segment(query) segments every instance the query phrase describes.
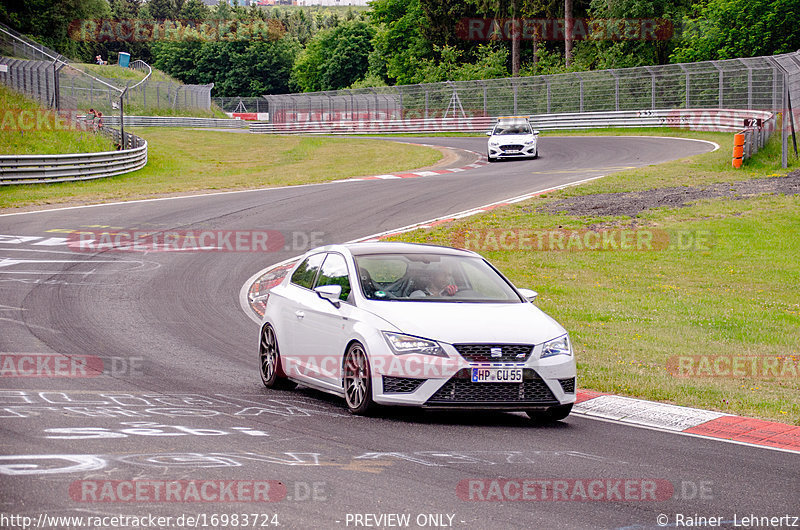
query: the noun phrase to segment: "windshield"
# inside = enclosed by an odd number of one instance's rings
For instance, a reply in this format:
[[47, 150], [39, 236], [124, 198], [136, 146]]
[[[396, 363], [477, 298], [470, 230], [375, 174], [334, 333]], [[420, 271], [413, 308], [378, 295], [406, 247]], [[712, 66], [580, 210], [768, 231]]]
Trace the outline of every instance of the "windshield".
[[355, 260], [363, 293], [369, 300], [436, 302], [480, 302], [521, 303], [520, 299], [507, 281], [480, 257], [443, 255], [437, 254], [418, 254], [380, 254], [356, 256]]
[[511, 123], [498, 123], [494, 130], [493, 135], [525, 135], [532, 134], [531, 128], [529, 122], [515, 122]]

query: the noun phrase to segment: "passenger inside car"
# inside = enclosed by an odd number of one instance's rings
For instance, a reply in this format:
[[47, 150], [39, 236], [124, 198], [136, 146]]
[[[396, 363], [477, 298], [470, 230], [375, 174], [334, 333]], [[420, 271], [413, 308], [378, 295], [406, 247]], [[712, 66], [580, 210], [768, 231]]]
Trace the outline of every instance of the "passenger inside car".
[[451, 275], [444, 268], [439, 268], [434, 271], [432, 275], [424, 279], [420, 277], [418, 280], [420, 289], [413, 291], [408, 298], [418, 298], [432, 296], [454, 296], [459, 288], [453, 283]]

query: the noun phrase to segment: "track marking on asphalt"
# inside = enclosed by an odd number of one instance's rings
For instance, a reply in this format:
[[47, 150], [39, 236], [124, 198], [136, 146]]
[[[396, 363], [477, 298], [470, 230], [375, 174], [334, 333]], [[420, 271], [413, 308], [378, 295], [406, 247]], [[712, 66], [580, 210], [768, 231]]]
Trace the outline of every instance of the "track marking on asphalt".
[[[503, 206], [523, 201], [542, 194], [592, 181], [604, 177], [605, 175], [596, 176], [549, 188], [543, 189], [456, 213], [417, 223], [352, 240], [346, 243], [373, 241], [421, 228], [428, 228], [488, 211]], [[239, 292], [240, 306], [247, 316], [260, 325], [260, 315], [255, 308], [253, 299], [266, 293], [258, 292], [253, 292], [252, 287], [258, 283], [262, 277], [269, 275], [272, 271], [285, 267], [297, 260], [301, 256], [295, 256], [267, 267], [253, 274], [243, 285]], [[269, 287], [275, 286], [271, 283]]]
[[549, 171], [535, 171], [529, 173], [531, 174], [562, 174], [585, 173], [600, 171], [622, 171], [632, 169], [636, 169], [636, 166], [608, 166], [610, 167], [590, 168], [583, 168]]
[[[350, 181], [346, 179], [345, 180], [308, 184], [239, 190], [203, 193], [188, 195], [169, 197], [160, 197], [145, 199], [139, 199], [127, 201], [121, 201], [75, 206], [61, 207], [49, 209], [20, 212], [6, 213], [0, 214], [1, 217], [42, 213], [108, 206], [172, 200], [186, 199], [242, 193], [247, 193], [320, 186]], [[613, 138], [650, 138], [676, 140], [705, 143], [714, 147], [711, 152], [718, 150], [720, 145], [712, 141], [689, 138], [675, 137], [649, 136], [613, 136]], [[464, 171], [464, 169], [454, 168], [449, 171], [454, 172]], [[469, 151], [465, 149], [446, 147], [450, 149]], [[598, 135], [591, 138], [603, 138]], [[552, 138], [561, 138], [556, 136], [551, 137]]]

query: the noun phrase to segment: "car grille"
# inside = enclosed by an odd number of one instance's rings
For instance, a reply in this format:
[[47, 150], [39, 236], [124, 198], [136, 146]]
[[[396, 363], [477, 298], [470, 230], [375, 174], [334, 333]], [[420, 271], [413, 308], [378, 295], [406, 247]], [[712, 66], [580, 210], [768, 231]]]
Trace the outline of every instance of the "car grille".
[[503, 145], [499, 148], [504, 151], [513, 150], [521, 151], [524, 147], [523, 145], [511, 144], [507, 145]]
[[562, 388], [565, 393], [575, 393], [575, 382], [576, 384], [575, 378], [568, 378], [566, 379], [560, 379], [558, 380]]
[[525, 369], [523, 373], [524, 381], [518, 384], [506, 383], [473, 383], [469, 377], [469, 369], [462, 369], [444, 385], [427, 401], [425, 405], [474, 404], [487, 404], [491, 405], [514, 404], [547, 405], [558, 404], [557, 400], [547, 385], [534, 370]]
[[[534, 347], [533, 345], [515, 344], [455, 344], [454, 346], [460, 355], [466, 360], [473, 363], [524, 362], [530, 357]], [[494, 348], [500, 348], [502, 352], [499, 357], [491, 357], [491, 350]]]
[[410, 393], [416, 391], [427, 379], [408, 378], [383, 376], [383, 389], [384, 393]]

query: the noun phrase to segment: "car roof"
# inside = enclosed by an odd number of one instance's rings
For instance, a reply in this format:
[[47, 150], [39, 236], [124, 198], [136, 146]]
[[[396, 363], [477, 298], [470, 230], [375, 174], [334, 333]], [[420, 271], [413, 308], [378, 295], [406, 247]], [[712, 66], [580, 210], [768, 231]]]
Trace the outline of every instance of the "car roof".
[[327, 251], [332, 251], [345, 249], [355, 256], [373, 254], [408, 254], [412, 253], [421, 254], [434, 254], [458, 256], [471, 257], [478, 256], [474, 252], [467, 250], [443, 246], [424, 244], [397, 242], [359, 242], [336, 245], [332, 245], [315, 249], [310, 252]]

